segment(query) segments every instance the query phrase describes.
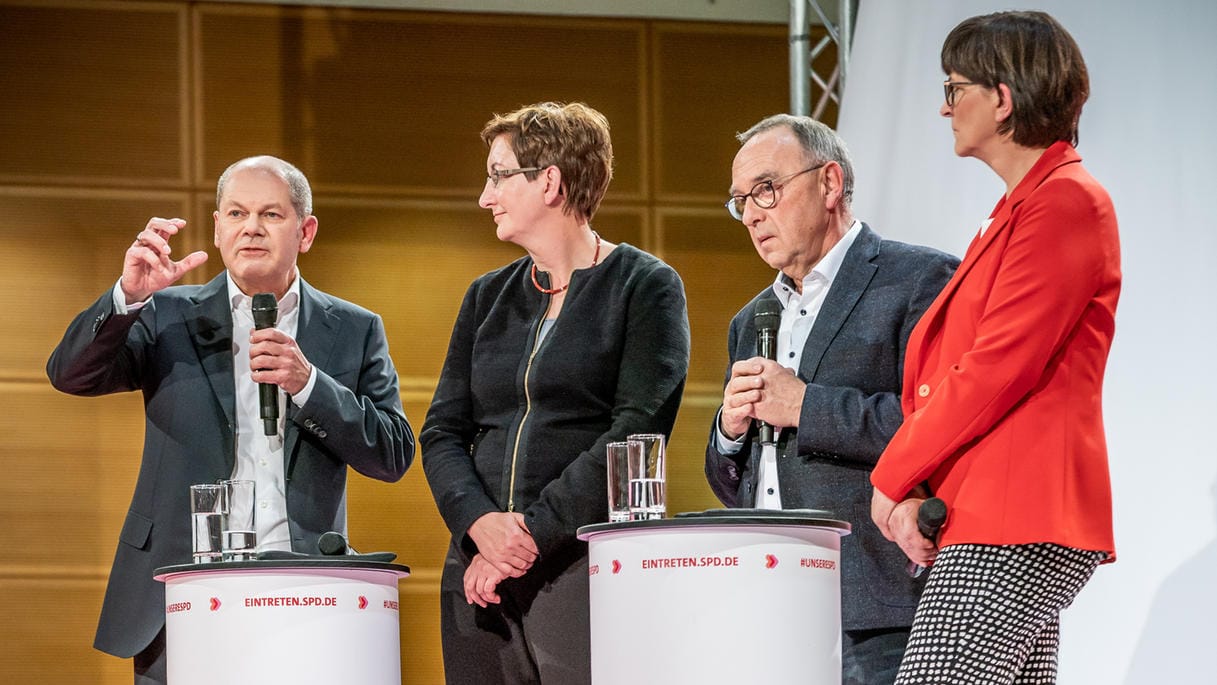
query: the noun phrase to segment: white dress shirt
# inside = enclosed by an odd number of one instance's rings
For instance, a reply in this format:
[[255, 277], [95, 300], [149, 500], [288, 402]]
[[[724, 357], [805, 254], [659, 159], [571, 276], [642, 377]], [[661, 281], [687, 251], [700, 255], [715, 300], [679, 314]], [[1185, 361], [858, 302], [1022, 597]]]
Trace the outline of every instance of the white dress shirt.
[[[860, 232], [862, 223], [855, 220], [845, 235], [813, 268], [803, 280], [800, 294], [789, 278], [780, 272], [772, 288], [783, 308], [777, 338], [777, 363], [797, 372], [807, 339], [846, 254]], [[778, 478], [776, 445], [763, 445], [762, 449], [755, 504], [755, 508], [782, 509], [780, 484]], [[732, 442], [721, 432], [721, 424], [716, 420], [716, 438], [718, 451], [722, 454], [735, 454], [743, 447], [743, 436]], [[775, 438], [780, 437], [780, 429], [775, 426]]]

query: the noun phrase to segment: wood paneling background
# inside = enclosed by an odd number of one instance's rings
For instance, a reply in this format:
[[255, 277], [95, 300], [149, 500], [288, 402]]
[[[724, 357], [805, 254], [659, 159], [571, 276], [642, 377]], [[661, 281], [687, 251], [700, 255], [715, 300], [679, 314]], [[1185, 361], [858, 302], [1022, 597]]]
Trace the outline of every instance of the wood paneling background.
[[[463, 291], [474, 277], [520, 256], [519, 248], [496, 241], [493, 223], [475, 201], [483, 185], [485, 152], [477, 132], [490, 115], [540, 100], [584, 101], [604, 112], [613, 125], [616, 175], [595, 227], [607, 240], [629, 242], [662, 256], [680, 272], [688, 290], [693, 346], [689, 383], [672, 441], [669, 486], [671, 512], [718, 506], [701, 475], [705, 435], [720, 397], [727, 323], [734, 312], [773, 277], [754, 252], [745, 231], [722, 210], [736, 144], [732, 134], [788, 105], [786, 27], [279, 7], [184, 2], [0, 0], [0, 297], [9, 322], [0, 338], [0, 453], [6, 477], [0, 481], [0, 608], [0, 681], [15, 683], [130, 683], [130, 664], [90, 649], [108, 568], [138, 468], [142, 404], [137, 394], [88, 399], [60, 395], [45, 381], [44, 363], [71, 318], [118, 279], [123, 251], [150, 216], [181, 216], [190, 222], [174, 251], [208, 249], [213, 257], [186, 280], [204, 283], [222, 267], [210, 241], [215, 178], [227, 163], [264, 152], [294, 161], [312, 180], [320, 231], [314, 250], [301, 258], [301, 272], [316, 286], [368, 307], [384, 316], [408, 416], [417, 430], [422, 424]], [[437, 582], [447, 537], [417, 462], [401, 483], [390, 485], [352, 476], [349, 501], [352, 538], [360, 549], [395, 550], [414, 573], [400, 585], [403, 680], [413, 683], [440, 682]]]

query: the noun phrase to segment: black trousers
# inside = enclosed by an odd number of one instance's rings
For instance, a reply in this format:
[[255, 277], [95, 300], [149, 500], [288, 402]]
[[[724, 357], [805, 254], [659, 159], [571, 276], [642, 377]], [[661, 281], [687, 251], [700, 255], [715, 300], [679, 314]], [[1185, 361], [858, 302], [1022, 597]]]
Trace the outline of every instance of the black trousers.
[[577, 685], [590, 682], [589, 588], [586, 549], [580, 545], [564, 559], [539, 560], [524, 577], [503, 581], [498, 590], [503, 603], [482, 608], [466, 601], [462, 585], [468, 558], [453, 545], [446, 558], [441, 583], [441, 631], [446, 682], [450, 685]]
[[134, 685], [165, 685], [167, 681], [166, 640], [166, 632], [164, 626], [150, 644], [142, 651], [133, 657]]
[[842, 649], [842, 685], [893, 685], [909, 639], [910, 630], [907, 626], [882, 629], [860, 630], [843, 630]]

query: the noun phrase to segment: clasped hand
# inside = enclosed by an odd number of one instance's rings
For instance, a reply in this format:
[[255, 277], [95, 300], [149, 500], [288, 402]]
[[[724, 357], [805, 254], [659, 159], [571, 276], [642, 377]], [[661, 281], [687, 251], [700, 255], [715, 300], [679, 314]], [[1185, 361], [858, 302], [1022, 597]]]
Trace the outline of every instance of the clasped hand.
[[753, 420], [764, 421], [776, 427], [797, 427], [807, 386], [793, 371], [760, 356], [733, 363], [730, 378], [725, 388], [722, 409], [720, 416], [720, 428], [726, 437], [733, 440], [745, 433]]
[[467, 602], [485, 608], [490, 604], [499, 604], [501, 599], [497, 592], [497, 585], [508, 577], [479, 553], [474, 556], [464, 575], [464, 589]]
[[873, 490], [871, 513], [873, 521], [887, 539], [896, 543], [911, 561], [923, 567], [930, 567], [937, 555], [938, 549], [935, 543], [922, 535], [917, 524], [918, 510], [924, 498], [910, 497], [899, 502], [894, 501], [878, 489]]
[[499, 582], [509, 577], [522, 577], [531, 567], [540, 553], [521, 513], [514, 512], [490, 512], [478, 518], [468, 530], [468, 534], [478, 548], [478, 552], [465, 573], [464, 584], [467, 601], [485, 607], [487, 603], [498, 603], [499, 597], [495, 591]]

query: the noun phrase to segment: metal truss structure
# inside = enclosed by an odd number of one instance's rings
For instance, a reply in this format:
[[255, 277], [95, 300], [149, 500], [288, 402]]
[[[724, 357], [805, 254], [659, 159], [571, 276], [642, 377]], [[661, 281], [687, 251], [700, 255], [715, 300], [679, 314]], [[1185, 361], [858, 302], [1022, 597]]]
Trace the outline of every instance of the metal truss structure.
[[[789, 36], [790, 92], [790, 114], [809, 115], [819, 120], [830, 102], [840, 105], [849, 66], [849, 52], [853, 36], [853, 22], [858, 0], [837, 0], [836, 22], [831, 21], [821, 5], [833, 0], [790, 0]], [[836, 47], [838, 58], [834, 67], [826, 74], [817, 72], [813, 64], [819, 55], [831, 47]], [[811, 41], [809, 9], [816, 13], [827, 31], [813, 47]], [[816, 91], [814, 107], [812, 103], [813, 91]]]

